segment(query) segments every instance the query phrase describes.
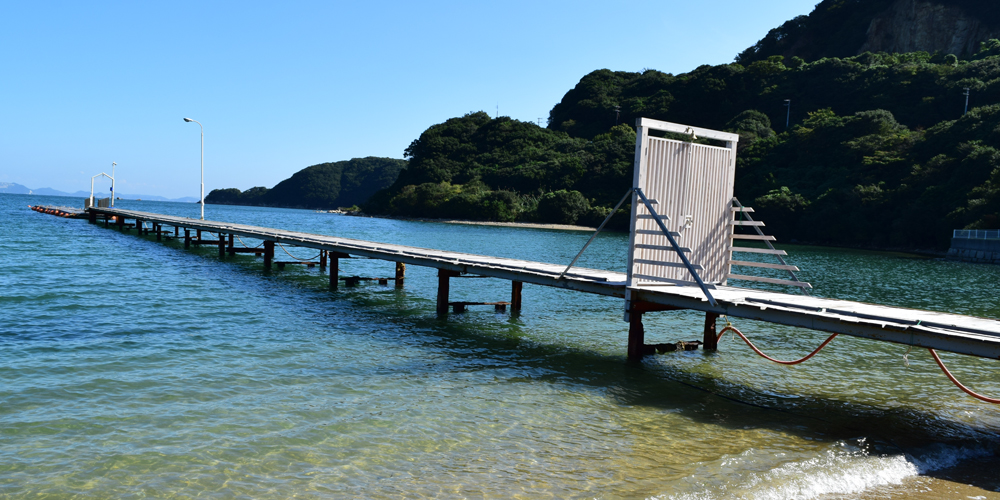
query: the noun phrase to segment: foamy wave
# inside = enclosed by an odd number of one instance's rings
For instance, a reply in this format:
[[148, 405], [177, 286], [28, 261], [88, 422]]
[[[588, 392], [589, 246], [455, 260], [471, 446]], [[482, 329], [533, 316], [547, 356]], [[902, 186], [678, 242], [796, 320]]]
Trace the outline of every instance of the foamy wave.
[[750, 473], [735, 478], [721, 490], [655, 497], [664, 500], [693, 500], [748, 499], [760, 500], [809, 499], [825, 495], [850, 495], [877, 487], [900, 484], [905, 478], [953, 466], [966, 459], [993, 455], [992, 451], [984, 447], [975, 447], [936, 445], [920, 451], [916, 456], [906, 454], [872, 457], [861, 447], [840, 443], [837, 449], [829, 450], [825, 455], [809, 460], [787, 463], [764, 473]]

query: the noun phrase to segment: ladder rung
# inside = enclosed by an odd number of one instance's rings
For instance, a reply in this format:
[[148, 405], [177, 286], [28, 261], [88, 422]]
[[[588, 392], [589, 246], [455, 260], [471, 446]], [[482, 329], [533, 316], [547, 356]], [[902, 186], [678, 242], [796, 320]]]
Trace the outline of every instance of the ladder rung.
[[750, 213], [754, 212], [754, 209], [749, 207], [731, 207], [733, 212], [746, 212]]
[[764, 222], [760, 221], [733, 220], [731, 223], [734, 226], [765, 226]]
[[793, 286], [803, 288], [812, 288], [810, 284], [806, 282], [759, 277], [734, 274], [727, 275], [727, 279], [733, 279], [762, 282], [774, 284]]
[[787, 255], [787, 252], [783, 250], [771, 249], [766, 249], [747, 247], [730, 247], [729, 251], [735, 252], [758, 253], [762, 254], [783, 255]]
[[[637, 235], [638, 234], [663, 235], [664, 233], [660, 230], [643, 230], [639, 229], [641, 230], [636, 230]], [[675, 237], [679, 237], [680, 235], [679, 233], [671, 231], [670, 235]]]
[[763, 235], [737, 234], [733, 234], [732, 237], [734, 239], [753, 240], [764, 241], [776, 241], [775, 237], [768, 235]]
[[[639, 214], [638, 216], [637, 214], [637, 219], [655, 220], [653, 216], [650, 214]], [[660, 219], [666, 221], [672, 220], [670, 218], [664, 215], [660, 215]]]
[[[649, 260], [647, 259], [635, 259], [633, 262], [638, 264], [642, 264], [659, 266], [679, 268], [683, 268], [686, 269], [686, 266], [682, 263], [669, 262]], [[704, 270], [704, 267], [698, 264], [692, 264], [692, 267], [696, 270]]]
[[730, 260], [730, 264], [734, 265], [765, 268], [792, 271], [799, 271], [800, 269], [793, 265], [787, 265], [767, 263], [747, 261]]
[[[674, 251], [674, 248], [670, 246], [655, 245], [643, 244], [634, 244], [635, 248], [639, 249], [660, 250], [670, 251]], [[683, 247], [679, 247], [680, 252], [690, 253], [693, 251], [689, 248]]]

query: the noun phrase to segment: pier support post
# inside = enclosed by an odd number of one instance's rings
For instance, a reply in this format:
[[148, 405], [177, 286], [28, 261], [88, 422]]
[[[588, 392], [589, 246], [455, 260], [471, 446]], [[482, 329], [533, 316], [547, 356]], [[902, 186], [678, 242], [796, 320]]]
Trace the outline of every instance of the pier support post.
[[512, 313], [520, 312], [521, 308], [522, 300], [522, 292], [523, 282], [519, 281], [512, 281], [511, 299], [510, 300]]
[[703, 350], [717, 350], [718, 346], [718, 339], [716, 329], [716, 321], [719, 316], [719, 314], [711, 312], [706, 312], [705, 323], [704, 325]]
[[185, 227], [184, 234], [184, 245], [185, 249], [186, 249], [190, 248], [191, 242], [190, 230], [186, 228]]
[[266, 240], [264, 242], [264, 266], [265, 270], [271, 270], [273, 257], [274, 257], [274, 241]]
[[92, 210], [88, 212], [88, 220], [90, 224], [96, 224], [97, 220], [97, 213]]
[[644, 354], [644, 326], [642, 322], [643, 311], [639, 311], [633, 310], [630, 315], [627, 352], [627, 357], [629, 361], [640, 361]]
[[219, 253], [219, 259], [225, 258], [226, 254], [226, 241], [223, 234], [219, 233], [218, 247]]
[[228, 236], [228, 252], [230, 256], [236, 255], [235, 254], [234, 239], [234, 235], [235, 234], [231, 233]]
[[174, 236], [175, 238], [179, 237], [179, 228], [178, 226], [174, 226]]
[[332, 252], [329, 252], [328, 255], [330, 266], [329, 276], [330, 284], [330, 288], [334, 290], [338, 289], [339, 281], [339, 257]]
[[104, 226], [105, 228], [109, 227], [109, 217], [107, 214], [103, 214], [104, 216]]
[[326, 250], [321, 250], [320, 253], [319, 259], [320, 271], [321, 273], [325, 272], [326, 266], [326, 254], [327, 254]]
[[395, 262], [395, 287], [399, 288], [404, 286], [405, 276], [405, 264], [401, 262]]
[[120, 231], [124, 231], [124, 227], [125, 223], [124, 217], [120, 216], [117, 216], [116, 221], [118, 228]]
[[154, 224], [154, 229], [156, 233], [156, 237], [157, 241], [162, 241], [162, 225], [160, 224]]
[[202, 240], [202, 233], [201, 229], [197, 229], [196, 232], [197, 241], [200, 243]]
[[450, 277], [457, 276], [461, 273], [442, 269], [438, 269], [438, 282], [437, 305], [436, 310], [439, 315], [447, 314], [449, 305]]

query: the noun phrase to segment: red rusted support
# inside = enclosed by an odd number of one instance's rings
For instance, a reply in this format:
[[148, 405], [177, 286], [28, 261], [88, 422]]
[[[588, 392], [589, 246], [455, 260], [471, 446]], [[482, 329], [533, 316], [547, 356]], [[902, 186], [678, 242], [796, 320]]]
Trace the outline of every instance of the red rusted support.
[[511, 300], [510, 299], [511, 308], [511, 312], [520, 312], [521, 308], [522, 300], [522, 294], [523, 282], [519, 281], [512, 281]]
[[186, 249], [190, 248], [191, 242], [190, 230], [186, 228], [185, 227], [184, 234], [184, 245], [185, 249]]
[[704, 328], [704, 335], [702, 345], [703, 350], [718, 350], [718, 335], [716, 329], [716, 321], [719, 316], [719, 313], [707, 312], [706, 313]]
[[266, 240], [264, 242], [264, 267], [266, 271], [271, 269], [272, 262], [274, 255], [274, 241]]
[[401, 262], [395, 262], [395, 288], [403, 287], [405, 278], [405, 264]]
[[231, 256], [235, 255], [234, 236], [233, 232], [228, 235], [228, 252], [230, 256]]
[[437, 311], [439, 315], [447, 314], [449, 303], [448, 299], [450, 286], [450, 278], [458, 275], [461, 273], [442, 269], [438, 269], [438, 276]]
[[640, 361], [644, 354], [644, 327], [642, 321], [642, 316], [643, 312], [633, 309], [630, 316], [628, 339], [627, 354], [628, 361]]

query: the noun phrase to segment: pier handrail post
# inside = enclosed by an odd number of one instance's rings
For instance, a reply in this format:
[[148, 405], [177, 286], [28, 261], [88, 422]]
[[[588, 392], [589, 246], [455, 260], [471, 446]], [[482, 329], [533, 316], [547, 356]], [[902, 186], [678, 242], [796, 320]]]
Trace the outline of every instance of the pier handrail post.
[[718, 307], [718, 304], [699, 275], [690, 262], [686, 255], [682, 251], [674, 238], [664, 224], [660, 215], [658, 215], [652, 205], [642, 192], [641, 188], [634, 188], [635, 192], [644, 204], [661, 230], [667, 238], [669, 242], [701, 289], [708, 300], [713, 307]]

